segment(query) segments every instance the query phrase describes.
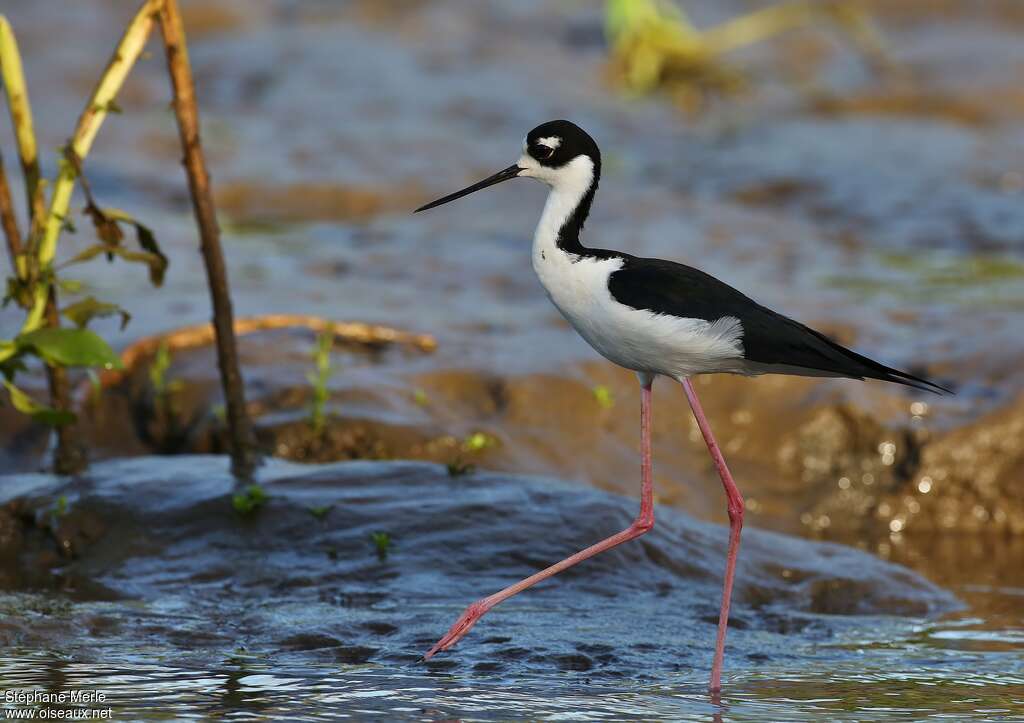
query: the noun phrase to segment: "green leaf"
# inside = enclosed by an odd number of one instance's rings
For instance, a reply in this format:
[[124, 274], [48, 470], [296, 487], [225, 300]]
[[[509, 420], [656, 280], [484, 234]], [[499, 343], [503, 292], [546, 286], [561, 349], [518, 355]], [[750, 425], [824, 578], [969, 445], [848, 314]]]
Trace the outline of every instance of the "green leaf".
[[101, 254], [116, 255], [129, 262], [143, 263], [149, 266], [150, 281], [157, 286], [161, 286], [168, 263], [162, 253], [152, 253], [145, 251], [132, 251], [120, 246], [113, 246], [101, 243], [89, 247], [62, 264], [61, 268], [91, 260]]
[[121, 368], [121, 362], [104, 340], [90, 330], [47, 327], [20, 336], [15, 340], [22, 349], [32, 349], [48, 363], [66, 366], [100, 366], [108, 369]]
[[162, 285], [164, 274], [169, 263], [167, 258], [161, 250], [151, 229], [126, 212], [119, 209], [110, 208], [106, 210], [106, 215], [112, 219], [133, 225], [136, 231], [136, 238], [143, 251], [155, 258], [156, 262], [150, 264], [150, 272], [151, 282], [156, 286]]
[[5, 379], [2, 383], [7, 390], [12, 404], [18, 411], [31, 417], [37, 421], [50, 426], [62, 426], [74, 422], [76, 417], [72, 412], [54, 409], [41, 404], [33, 399], [27, 394]]
[[258, 484], [251, 484], [242, 491], [232, 497], [232, 503], [236, 512], [243, 516], [248, 516], [259, 510], [268, 501], [268, 496], [264, 489]]
[[81, 329], [86, 327], [93, 318], [120, 315], [121, 319], [121, 329], [125, 329], [131, 318], [130, 313], [114, 303], [99, 302], [93, 295], [64, 308], [61, 313]]
[[81, 292], [84, 286], [83, 282], [81, 280], [71, 279], [58, 279], [58, 285], [61, 292], [67, 294], [76, 294]]

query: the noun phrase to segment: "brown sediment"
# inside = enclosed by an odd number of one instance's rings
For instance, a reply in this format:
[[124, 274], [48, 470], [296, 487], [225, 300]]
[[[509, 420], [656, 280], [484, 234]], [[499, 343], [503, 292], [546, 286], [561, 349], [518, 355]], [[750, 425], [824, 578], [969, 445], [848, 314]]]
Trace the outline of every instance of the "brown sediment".
[[878, 506], [888, 512], [897, 529], [909, 532], [938, 532], [948, 530], [1024, 534], [1024, 400], [1024, 396], [1019, 396], [1014, 402], [966, 427], [953, 431], [922, 450], [919, 466], [897, 487], [881, 498]]
[[[239, 320], [239, 335], [297, 328], [319, 333], [332, 328], [349, 347], [336, 349], [341, 370], [332, 383], [323, 433], [315, 433], [308, 417], [313, 393], [303, 375], [312, 367], [307, 336], [252, 337], [243, 348], [251, 387], [249, 406], [262, 450], [289, 460], [322, 462], [345, 459], [421, 459], [452, 465], [455, 471], [469, 467], [559, 476], [625, 495], [636, 495], [638, 384], [631, 373], [597, 362], [569, 368], [561, 374], [502, 375], [467, 369], [421, 369], [418, 354], [435, 348], [432, 338], [364, 324], [336, 324], [320, 318], [282, 315]], [[1012, 521], [1024, 518], [1012, 490], [1024, 399], [957, 432], [944, 428], [944, 401], [898, 387], [856, 385], [858, 397], [849, 397], [845, 383], [772, 375], [753, 380], [725, 375], [695, 379], [714, 431], [746, 496], [752, 525], [841, 539], [851, 535], [865, 540], [887, 538], [894, 522], [902, 533], [941, 528], [941, 514], [958, 513], [953, 529], [1020, 531]], [[223, 427], [211, 413], [219, 398], [209, 359], [211, 330], [202, 324], [141, 341], [124, 352], [126, 370], [104, 376], [106, 392], [82, 411], [100, 458], [145, 453], [221, 452], [226, 446]], [[654, 411], [654, 470], [659, 504], [683, 508], [714, 521], [725, 518], [719, 482], [678, 386], [663, 379], [656, 384]], [[165, 338], [176, 355], [169, 375], [176, 383], [171, 416], [158, 418], [145, 365]], [[482, 432], [489, 442], [481, 449], [468, 449], [467, 438]], [[915, 488], [926, 476], [934, 480], [928, 493]]]
[[192, 35], [197, 37], [241, 29], [247, 25], [248, 19], [246, 14], [237, 12], [234, 8], [224, 3], [208, 1], [200, 4], [186, 4], [182, 9], [184, 24]]
[[217, 203], [232, 219], [245, 222], [365, 221], [386, 212], [397, 211], [410, 211], [426, 196], [418, 186], [410, 185], [387, 189], [371, 189], [343, 183], [300, 183], [284, 186], [273, 186], [250, 181], [230, 181], [219, 186], [217, 192]]
[[793, 179], [769, 179], [736, 190], [733, 194], [733, 198], [740, 203], [756, 206], [770, 206], [787, 203], [815, 192], [821, 190], [820, 185], [803, 179], [791, 178]]
[[824, 115], [866, 115], [908, 117], [919, 117], [947, 121], [971, 127], [982, 127], [990, 125], [995, 119], [992, 108], [981, 101], [962, 96], [957, 97], [937, 92], [919, 91], [887, 91], [883, 90], [844, 95], [819, 95], [811, 101], [811, 111]]

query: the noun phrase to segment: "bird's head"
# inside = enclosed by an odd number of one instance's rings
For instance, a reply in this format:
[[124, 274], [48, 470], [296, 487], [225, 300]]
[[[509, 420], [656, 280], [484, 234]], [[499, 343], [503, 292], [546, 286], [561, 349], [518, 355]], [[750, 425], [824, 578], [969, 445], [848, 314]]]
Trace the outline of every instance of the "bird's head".
[[582, 196], [599, 178], [601, 162], [600, 152], [595, 142], [583, 129], [568, 120], [553, 120], [540, 125], [529, 132], [524, 141], [522, 154], [515, 164], [477, 183], [418, 208], [416, 212], [431, 209], [501, 182], [519, 177], [535, 178], [555, 190], [576, 191]]

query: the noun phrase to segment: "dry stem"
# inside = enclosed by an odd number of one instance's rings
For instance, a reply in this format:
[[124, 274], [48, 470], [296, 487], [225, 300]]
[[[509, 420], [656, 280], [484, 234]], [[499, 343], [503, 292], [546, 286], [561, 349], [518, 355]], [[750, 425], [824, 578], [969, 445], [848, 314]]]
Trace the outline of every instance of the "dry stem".
[[182, 20], [176, 0], [164, 0], [159, 15], [174, 96], [174, 106], [185, 156], [184, 163], [200, 235], [201, 249], [207, 274], [212, 303], [218, 362], [225, 399], [232, 461], [232, 471], [238, 480], [249, 479], [257, 462], [255, 441], [245, 405], [244, 386], [239, 366], [227, 272], [221, 247], [213, 197], [199, 135], [199, 118]]

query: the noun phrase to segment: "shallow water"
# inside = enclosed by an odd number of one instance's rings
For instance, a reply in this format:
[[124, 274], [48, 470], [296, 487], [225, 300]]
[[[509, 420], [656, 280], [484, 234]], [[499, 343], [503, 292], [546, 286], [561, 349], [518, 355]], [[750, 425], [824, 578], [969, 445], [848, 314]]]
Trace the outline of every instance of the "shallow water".
[[1024, 718], [1024, 675], [999, 669], [947, 676], [934, 669], [935, 657], [922, 657], [928, 673], [915, 668], [895, 669], [884, 660], [876, 666], [858, 663], [813, 673], [801, 669], [733, 676], [726, 693], [717, 701], [710, 700], [703, 683], [683, 678], [623, 683], [569, 673], [554, 681], [549, 676], [505, 681], [483, 674], [469, 677], [411, 669], [389, 670], [374, 666], [309, 665], [270, 660], [226, 660], [207, 669], [153, 664], [149, 658], [81, 664], [37, 654], [4, 658], [0, 672], [10, 684], [54, 691], [73, 688], [104, 693], [116, 719], [216, 716], [220, 719], [247, 720], [267, 719], [316, 720], [384, 718], [408, 720], [506, 720], [512, 717], [549, 720], [664, 719], [687, 721], [821, 721], [965, 720], [976, 721], [1006, 721]]
[[[907, 719], [1008, 720], [1024, 714], [1024, 628], [1018, 607], [984, 621], [985, 601], [1024, 596], [1024, 587], [972, 588], [970, 607], [912, 572], [856, 550], [751, 530], [745, 536], [728, 645], [724, 695], [716, 703], [705, 692], [726, 530], [664, 509], [653, 532], [498, 606], [454, 649], [423, 664], [418, 658], [467, 603], [627, 524], [635, 501], [548, 480], [489, 474], [452, 477], [438, 465], [364, 462], [309, 466], [272, 462], [260, 473], [270, 500], [254, 517], [241, 519], [230, 507], [231, 483], [221, 457], [178, 457], [162, 463], [156, 477], [152, 458], [103, 463], [75, 483], [22, 475], [4, 497], [22, 499], [21, 519], [45, 520], [63, 495], [67, 510], [42, 528], [25, 528], [22, 544], [2, 569], [8, 592], [2, 595], [0, 682], [5, 689], [97, 690], [119, 717], [353, 718], [390, 716], [411, 719], [610, 718], [721, 720]], [[368, 535], [386, 529], [395, 542], [386, 559], [378, 559]], [[42, 572], [33, 562], [54, 544], [72, 554]], [[331, 507], [322, 520], [308, 512], [313, 505]]]

